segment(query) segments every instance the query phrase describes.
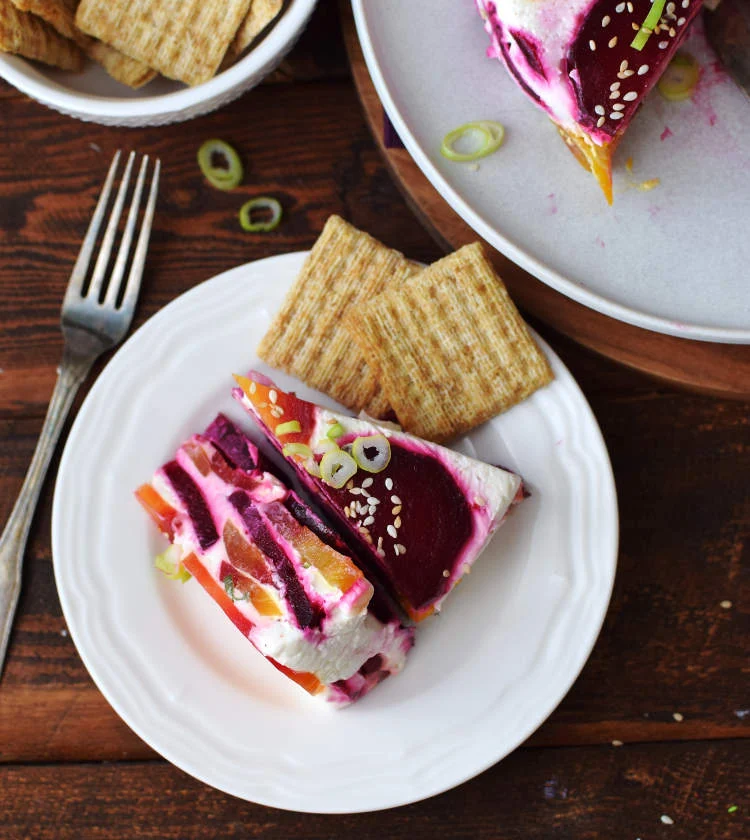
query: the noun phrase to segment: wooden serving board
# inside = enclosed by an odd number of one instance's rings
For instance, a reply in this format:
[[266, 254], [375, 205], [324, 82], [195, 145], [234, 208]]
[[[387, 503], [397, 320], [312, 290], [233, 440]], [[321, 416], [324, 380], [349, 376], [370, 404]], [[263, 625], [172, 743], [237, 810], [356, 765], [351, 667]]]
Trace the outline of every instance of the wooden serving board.
[[[518, 305], [528, 313], [594, 351], [674, 385], [717, 396], [750, 400], [750, 346], [692, 341], [642, 329], [611, 318], [586, 307], [556, 291], [522, 269], [501, 253], [485, 243], [500, 274]], [[342, 25], [354, 81], [371, 130], [394, 178], [410, 205], [427, 229], [443, 248], [449, 251], [481, 238], [442, 198], [404, 148], [387, 148], [383, 141], [384, 112], [366, 65], [356, 32], [350, 4], [342, 1]]]

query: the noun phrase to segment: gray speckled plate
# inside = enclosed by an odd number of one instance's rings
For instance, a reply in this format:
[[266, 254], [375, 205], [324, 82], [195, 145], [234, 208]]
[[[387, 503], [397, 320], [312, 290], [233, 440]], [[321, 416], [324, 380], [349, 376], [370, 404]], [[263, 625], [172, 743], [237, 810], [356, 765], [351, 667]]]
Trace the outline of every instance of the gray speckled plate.
[[[685, 338], [732, 343], [750, 343], [750, 103], [716, 63], [698, 21], [686, 47], [703, 65], [703, 77], [691, 100], [672, 104], [653, 92], [627, 131], [615, 157], [615, 206], [608, 207], [592, 177], [586, 174], [565, 147], [545, 114], [526, 98], [499, 62], [485, 58], [489, 40], [471, 0], [352, 0], [357, 27], [368, 67], [384, 107], [416, 162], [453, 209], [487, 241], [544, 282], [568, 296], [607, 315], [644, 328]], [[496, 119], [506, 126], [506, 142], [499, 152], [479, 162], [479, 168], [447, 161], [438, 153], [443, 135], [453, 128], [475, 119]], [[641, 191], [637, 185], [657, 177], [661, 183], [651, 191]], [[624, 164], [632, 157], [632, 173]]]

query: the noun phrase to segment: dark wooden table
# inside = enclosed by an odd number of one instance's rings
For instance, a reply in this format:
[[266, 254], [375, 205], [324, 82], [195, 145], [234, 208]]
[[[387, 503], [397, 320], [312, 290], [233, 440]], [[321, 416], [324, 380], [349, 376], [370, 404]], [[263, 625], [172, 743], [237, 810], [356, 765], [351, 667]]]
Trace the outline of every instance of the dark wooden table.
[[[432, 800], [377, 814], [312, 817], [248, 804], [208, 788], [162, 760], [122, 723], [93, 685], [69, 637], [54, 585], [50, 546], [50, 516], [56, 461], [47, 482], [29, 541], [21, 602], [0, 687], [0, 838], [256, 837], [261, 838], [600, 838], [750, 838], [750, 682], [748, 669], [750, 593], [747, 547], [750, 516], [750, 406], [675, 392], [587, 351], [536, 323], [577, 378], [599, 420], [613, 460], [621, 512], [621, 550], [612, 604], [595, 650], [579, 679], [551, 718], [516, 752], [477, 778]], [[128, 130], [87, 125], [55, 114], [0, 83], [0, 522], [8, 517], [39, 433], [61, 350], [58, 316], [63, 292], [111, 153], [122, 146], [162, 157], [163, 185], [137, 319], [141, 323], [174, 297], [206, 278], [245, 261], [311, 246], [328, 214], [337, 212], [413, 258], [431, 262], [440, 255], [391, 182], [366, 126], [347, 70], [334, 3], [324, 1], [275, 84], [266, 84], [220, 111], [182, 126]], [[207, 187], [194, 163], [197, 145], [213, 135], [232, 141], [249, 165], [243, 194], [275, 194], [287, 212], [280, 229], [264, 236], [243, 235], [235, 221], [236, 198]]]

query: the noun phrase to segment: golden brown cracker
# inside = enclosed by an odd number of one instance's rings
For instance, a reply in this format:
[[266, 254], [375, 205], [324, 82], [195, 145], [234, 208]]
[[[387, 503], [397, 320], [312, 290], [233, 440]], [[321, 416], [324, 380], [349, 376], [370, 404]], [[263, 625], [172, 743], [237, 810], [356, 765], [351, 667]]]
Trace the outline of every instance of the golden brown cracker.
[[532, 338], [527, 327], [478, 242], [471, 244], [439, 261], [398, 287], [393, 287], [349, 315], [346, 326], [368, 361], [376, 360], [384, 391], [404, 429], [433, 441], [444, 441], [463, 433], [516, 404], [554, 378], [548, 362]]
[[205, 82], [214, 76], [228, 48], [247, 13], [251, 0], [81, 0], [76, 13], [76, 25], [86, 33], [157, 70], [166, 76], [194, 85]]
[[109, 45], [87, 36], [88, 43], [84, 48], [87, 55], [102, 66], [110, 76], [119, 82], [135, 89], [142, 87], [153, 79], [158, 73], [144, 63], [125, 55]]
[[14, 53], [67, 70], [81, 71], [84, 60], [83, 54], [76, 44], [60, 35], [55, 29], [36, 16], [19, 10], [8, 0], [0, 0], [0, 51]]
[[19, 10], [33, 14], [41, 18], [52, 26], [62, 35], [76, 41], [79, 34], [74, 22], [76, 7], [79, 0], [11, 0]]
[[351, 308], [370, 300], [391, 285], [398, 286], [419, 269], [399, 252], [386, 247], [369, 235], [360, 231], [337, 216], [331, 216], [307, 259], [303, 268], [258, 348], [259, 356], [272, 366], [292, 374], [355, 411], [365, 410], [370, 416], [381, 417], [388, 412], [388, 404], [372, 366], [366, 364], [357, 346], [342, 327], [342, 319]]
[[233, 40], [228, 49], [225, 58], [225, 63], [230, 62], [237, 58], [280, 13], [283, 5], [283, 0], [251, 0], [251, 4], [246, 16], [236, 33]]

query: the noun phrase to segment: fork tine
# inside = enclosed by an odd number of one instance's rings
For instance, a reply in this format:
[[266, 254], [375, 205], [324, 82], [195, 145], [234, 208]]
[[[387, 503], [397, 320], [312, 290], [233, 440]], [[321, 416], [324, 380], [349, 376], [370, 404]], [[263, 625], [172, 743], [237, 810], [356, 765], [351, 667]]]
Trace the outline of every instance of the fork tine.
[[83, 287], [98, 233], [104, 216], [122, 151], [118, 150], [115, 154], [111, 164], [94, 213], [85, 236], [69, 281], [65, 296], [64, 305], [79, 297]]
[[148, 247], [158, 190], [160, 170], [160, 159], [156, 158], [151, 185], [140, 232], [129, 275], [127, 281], [121, 309], [127, 316], [128, 325], [133, 313], [138, 296]]
[[90, 299], [96, 301], [99, 297], [104, 280], [107, 266], [111, 255], [113, 244], [123, 207], [135, 155], [132, 150], [129, 156], [118, 192], [110, 216], [91, 280], [87, 295]]
[[133, 194], [126, 224], [117, 257], [110, 278], [103, 306], [114, 308], [116, 303], [130, 250], [134, 231], [140, 207], [142, 193], [149, 159], [148, 155], [144, 155], [140, 168]]

